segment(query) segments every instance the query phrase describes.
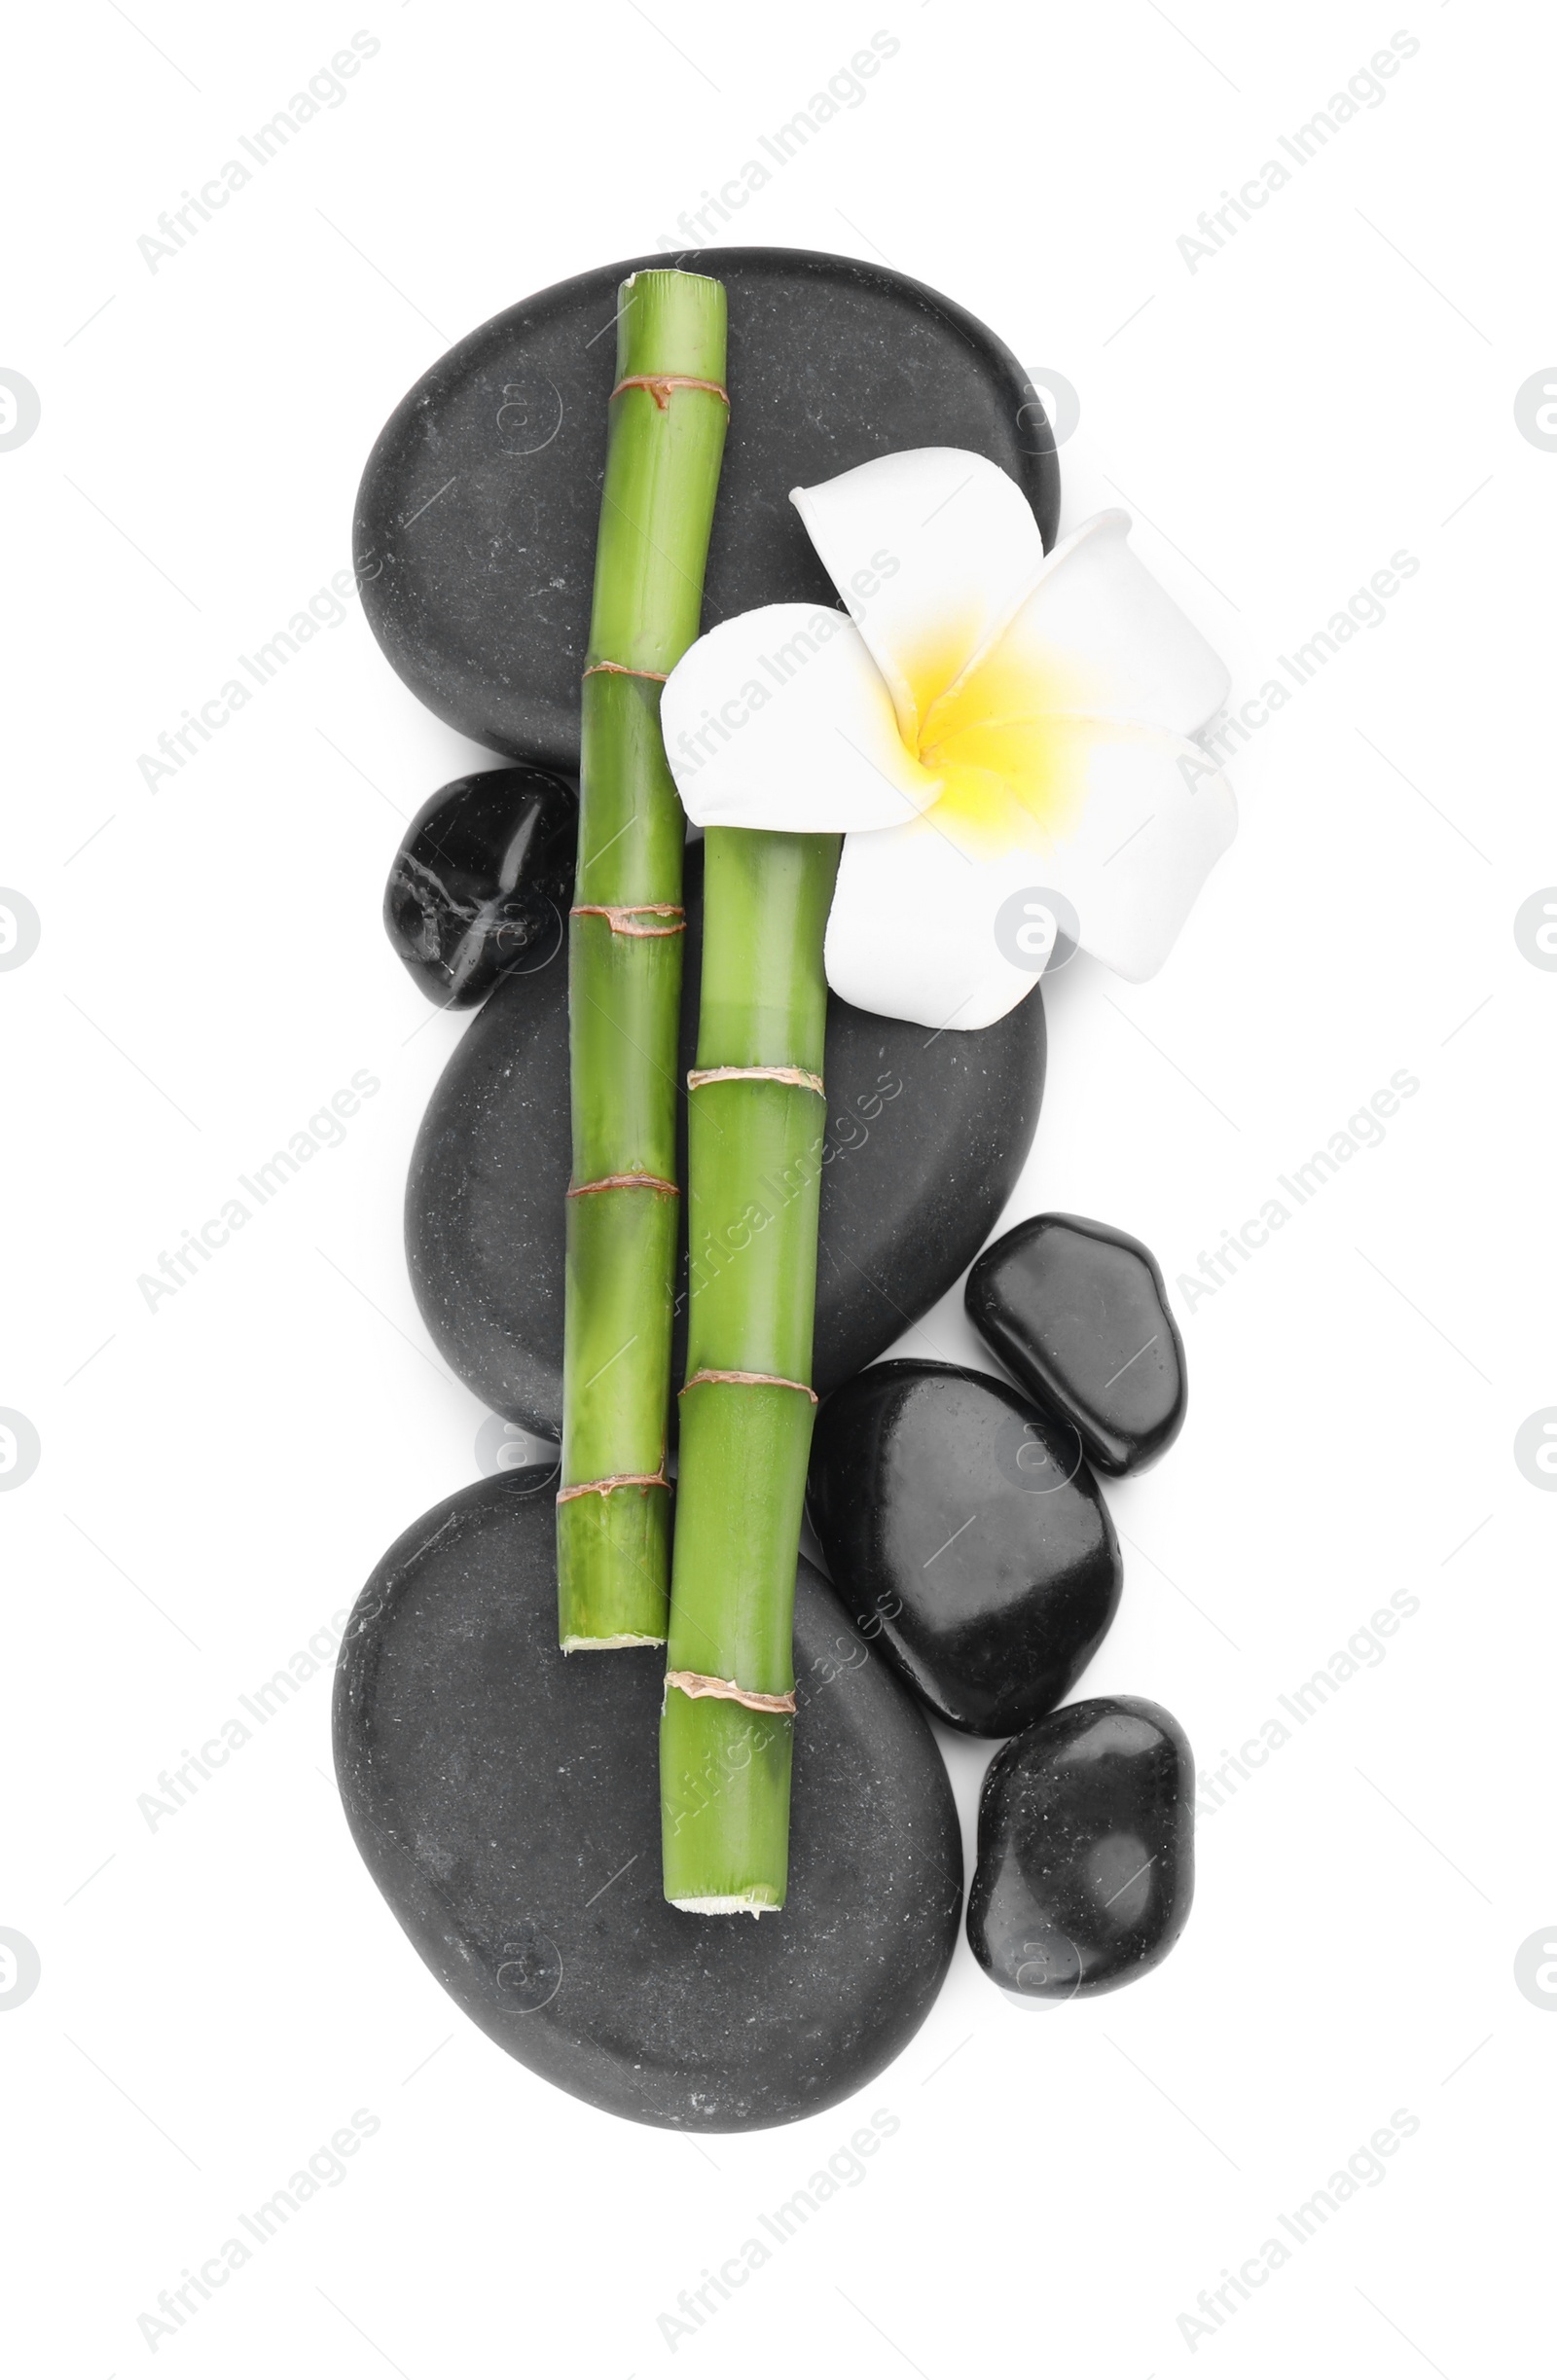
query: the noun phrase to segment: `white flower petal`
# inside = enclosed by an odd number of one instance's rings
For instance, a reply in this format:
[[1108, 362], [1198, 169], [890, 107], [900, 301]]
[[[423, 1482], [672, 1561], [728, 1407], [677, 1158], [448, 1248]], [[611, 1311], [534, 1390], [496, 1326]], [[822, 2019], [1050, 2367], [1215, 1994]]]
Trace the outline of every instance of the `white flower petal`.
[[1009, 1012], [1033, 988], [1046, 955], [1041, 945], [1024, 959], [1012, 936], [997, 937], [996, 922], [1005, 904], [1042, 877], [1032, 851], [1013, 851], [988, 861], [973, 860], [943, 837], [927, 815], [903, 828], [846, 837], [825, 941], [826, 979], [839, 995], [859, 1008], [941, 1029], [965, 1030], [985, 1028]]
[[902, 744], [887, 691], [856, 629], [839, 611], [801, 604], [780, 604], [746, 612], [711, 630], [690, 648], [667, 680], [660, 709], [666, 749], [688, 817], [697, 824], [793, 832], [841, 832], [895, 826], [925, 809], [937, 796], [938, 782]]
[[1237, 834], [1237, 811], [1232, 789], [1200, 746], [1155, 731], [1100, 726], [1087, 751], [1085, 796], [1071, 830], [1042, 858], [1030, 854], [1030, 864], [1073, 904], [1079, 945], [1128, 980], [1142, 981], [1159, 971], [1213, 866]]
[[1075, 792], [1066, 830], [1057, 837], [1030, 818], [1028, 839], [991, 856], [976, 855], [989, 839], [968, 812], [965, 788], [906, 827], [847, 837], [826, 939], [827, 979], [838, 994], [863, 1009], [945, 1029], [969, 1030], [992, 1024], [1017, 1004], [1048, 962], [1057, 929], [1129, 980], [1143, 980], [1161, 967], [1212, 867], [1237, 832], [1232, 790], [1200, 747], [1173, 736], [1108, 721], [1067, 720], [1061, 764]]
[[1189, 737], [1214, 715], [1229, 692], [1230, 676], [1215, 651], [1129, 547], [1130, 516], [1115, 508], [1096, 516], [1058, 545], [1042, 565], [1034, 584], [1002, 631], [946, 697], [939, 713], [927, 722], [924, 744], [937, 745], [950, 721], [1001, 718], [1041, 709], [1129, 721]]
[[1014, 481], [985, 456], [958, 449], [927, 448], [881, 456], [817, 487], [791, 491], [791, 500], [890, 690], [904, 741], [917, 749], [920, 723], [933, 701], [1002, 628], [1023, 601], [1044, 560], [1041, 536], [1028, 501]]

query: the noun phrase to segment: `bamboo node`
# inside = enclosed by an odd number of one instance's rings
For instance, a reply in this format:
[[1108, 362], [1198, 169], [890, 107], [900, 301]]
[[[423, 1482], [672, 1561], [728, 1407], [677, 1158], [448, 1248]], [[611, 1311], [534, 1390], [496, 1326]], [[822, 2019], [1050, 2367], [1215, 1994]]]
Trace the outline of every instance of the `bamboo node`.
[[795, 1390], [806, 1395], [815, 1406], [818, 1401], [816, 1393], [809, 1385], [782, 1376], [767, 1375], [742, 1370], [701, 1369], [690, 1377], [678, 1394], [683, 1395], [697, 1386], [710, 1384], [773, 1386]]
[[663, 684], [667, 682], [667, 673], [641, 668], [636, 668], [608, 659], [589, 664], [581, 674], [585, 676], [597, 673], [623, 674], [650, 680]]
[[[612, 933], [634, 938], [667, 938], [685, 932], [685, 912], [679, 904], [660, 903], [636, 905], [584, 904], [574, 906], [569, 913], [571, 917], [597, 916], [607, 919]], [[645, 925], [633, 922], [636, 919], [650, 917], [673, 920], [677, 922], [660, 925]]]
[[826, 1095], [823, 1080], [819, 1075], [798, 1066], [754, 1065], [750, 1066], [718, 1066], [688, 1071], [687, 1080], [688, 1092], [694, 1091], [709, 1083], [738, 1080], [767, 1080], [809, 1089], [824, 1099]]
[[673, 1686], [692, 1699], [712, 1698], [733, 1701], [755, 1712], [793, 1715], [797, 1708], [794, 1691], [782, 1694], [766, 1694], [743, 1688], [735, 1681], [703, 1674], [672, 1670], [667, 1672], [665, 1682], [667, 1691]]
[[658, 411], [668, 411], [671, 392], [676, 389], [702, 390], [716, 396], [729, 408], [729, 393], [723, 384], [715, 380], [681, 375], [632, 375], [621, 379], [611, 391], [612, 399], [627, 389], [637, 387], [646, 389], [652, 396]]
[[662, 1471], [652, 1475], [614, 1475], [603, 1479], [569, 1485], [559, 1490], [555, 1500], [560, 1504], [595, 1493], [604, 1498], [617, 1489], [626, 1488], [651, 1489], [657, 1487], [669, 1488], [670, 1483]]
[[645, 1188], [679, 1197], [680, 1191], [676, 1184], [664, 1178], [645, 1172], [629, 1172], [610, 1175], [569, 1188], [564, 1196], [575, 1198], [616, 1188]]

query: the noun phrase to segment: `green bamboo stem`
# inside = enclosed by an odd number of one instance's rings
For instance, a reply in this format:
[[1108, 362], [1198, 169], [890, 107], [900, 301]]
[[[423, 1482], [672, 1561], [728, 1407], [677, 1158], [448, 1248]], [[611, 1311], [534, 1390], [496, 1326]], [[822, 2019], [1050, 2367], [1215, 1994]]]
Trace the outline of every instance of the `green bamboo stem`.
[[[827, 1013], [822, 943], [841, 848], [840, 838], [710, 828], [706, 837], [705, 931], [697, 1066], [689, 1092], [689, 1240], [691, 1258], [687, 1381], [680, 1402], [680, 1454], [668, 1673], [714, 1680], [791, 1707], [771, 1710], [668, 1683], [661, 1732], [664, 1889], [669, 1901], [705, 1914], [781, 1908], [786, 1889], [792, 1731], [794, 1581], [815, 1405], [810, 1389], [815, 1287], [817, 1212], [826, 1106], [820, 1088]], [[718, 1068], [783, 1068], [805, 1079], [698, 1077]]]
[[670, 1597], [670, 1495], [665, 1466], [677, 1212], [675, 1143], [684, 816], [664, 752], [659, 714], [663, 680], [698, 633], [705, 565], [728, 414], [725, 398], [726, 295], [717, 281], [669, 270], [634, 274], [619, 292], [617, 387], [611, 399], [590, 640], [582, 691], [581, 817], [569, 966], [573, 1174], [567, 1204], [563, 1431], [557, 1529], [560, 1641], [564, 1651], [665, 1641]]

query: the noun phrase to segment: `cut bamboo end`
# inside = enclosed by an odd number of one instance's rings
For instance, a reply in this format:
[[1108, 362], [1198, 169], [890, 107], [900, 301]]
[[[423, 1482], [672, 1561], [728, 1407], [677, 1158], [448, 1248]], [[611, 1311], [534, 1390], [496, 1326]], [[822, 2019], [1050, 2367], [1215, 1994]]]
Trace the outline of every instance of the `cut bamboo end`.
[[732, 1385], [775, 1387], [794, 1390], [808, 1397], [814, 1406], [819, 1402], [816, 1393], [808, 1384], [781, 1376], [736, 1370], [701, 1369], [690, 1377], [678, 1394], [684, 1396], [690, 1389], [703, 1385]]
[[758, 1897], [754, 1894], [728, 1894], [671, 1899], [670, 1905], [689, 1914], [711, 1915], [749, 1913], [755, 1918], [765, 1914], [777, 1913], [783, 1906], [778, 1899]]
[[[669, 1565], [670, 1494], [662, 1477], [649, 1473], [626, 1482], [570, 1480], [556, 1503], [558, 1576], [558, 1642], [565, 1652], [664, 1645], [669, 1626]], [[581, 1461], [578, 1468], [597, 1468], [598, 1456]], [[657, 1655], [662, 1671], [666, 1655], [662, 1648]]]
[[607, 1636], [566, 1635], [560, 1640], [561, 1651], [565, 1656], [576, 1652], [639, 1647], [661, 1647], [668, 1641], [665, 1636], [630, 1633], [619, 1633]]
[[672, 278], [678, 282], [700, 281], [714, 289], [722, 287], [714, 275], [694, 273], [680, 266], [642, 267], [629, 274], [621, 285], [621, 293], [634, 290], [639, 282]]
[[687, 1089], [691, 1092], [716, 1082], [742, 1081], [771, 1081], [808, 1089], [825, 1099], [825, 1087], [821, 1075], [797, 1066], [755, 1065], [751, 1066], [720, 1066], [690, 1070], [687, 1076]]
[[781, 1694], [768, 1694], [742, 1687], [735, 1680], [691, 1672], [673, 1670], [666, 1672], [666, 1691], [675, 1688], [692, 1700], [707, 1698], [734, 1702], [755, 1712], [783, 1715], [794, 1715], [797, 1701], [793, 1691]]

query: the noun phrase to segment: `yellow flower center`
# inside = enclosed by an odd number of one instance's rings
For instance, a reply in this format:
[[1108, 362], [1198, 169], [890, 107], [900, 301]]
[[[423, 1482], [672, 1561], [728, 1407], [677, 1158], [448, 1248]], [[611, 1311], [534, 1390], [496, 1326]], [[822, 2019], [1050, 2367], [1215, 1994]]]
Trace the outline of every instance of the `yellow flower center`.
[[908, 674], [919, 720], [917, 759], [942, 786], [924, 820], [975, 859], [989, 859], [1014, 848], [1050, 849], [1071, 830], [1085, 799], [1088, 752], [1100, 733], [1081, 676], [1031, 652], [1012, 653], [1000, 640], [969, 668], [960, 667], [967, 646], [949, 639], [914, 659]]

